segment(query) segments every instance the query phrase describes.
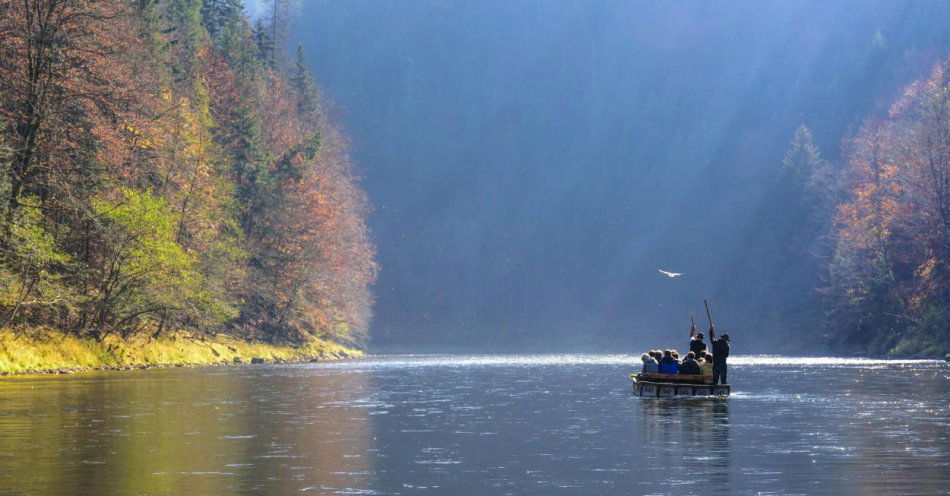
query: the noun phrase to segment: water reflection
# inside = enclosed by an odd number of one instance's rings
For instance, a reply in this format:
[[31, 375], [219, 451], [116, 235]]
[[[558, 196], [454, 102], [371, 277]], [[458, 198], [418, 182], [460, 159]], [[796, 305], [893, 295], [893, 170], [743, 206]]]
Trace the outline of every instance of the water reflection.
[[[711, 483], [715, 487], [729, 487], [731, 468], [729, 399], [674, 399], [645, 399], [640, 401], [643, 444], [652, 448], [652, 456], [643, 458], [656, 473], [657, 480], [670, 485], [689, 483]], [[670, 473], [670, 467], [682, 467], [679, 473]]]
[[0, 493], [27, 494], [219, 494], [236, 493], [283, 494], [311, 490], [318, 493], [365, 488], [370, 484], [372, 461], [368, 454], [372, 431], [367, 414], [351, 407], [367, 395], [366, 373], [303, 376], [280, 369], [250, 371], [230, 370], [163, 370], [140, 373], [87, 374], [64, 378], [17, 378], [0, 384]]

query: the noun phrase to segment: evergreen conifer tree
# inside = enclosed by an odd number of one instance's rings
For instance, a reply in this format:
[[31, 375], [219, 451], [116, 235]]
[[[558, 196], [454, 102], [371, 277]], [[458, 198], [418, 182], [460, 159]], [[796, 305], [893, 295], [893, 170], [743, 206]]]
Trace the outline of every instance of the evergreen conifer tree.
[[291, 82], [298, 94], [298, 111], [305, 113], [311, 113], [317, 110], [316, 93], [316, 89], [311, 72], [308, 68], [303, 47], [298, 45], [296, 52], [296, 57], [291, 78]]
[[200, 10], [202, 23], [212, 38], [217, 39], [219, 35], [223, 32], [228, 25], [241, 19], [244, 7], [241, 0], [203, 0]]
[[275, 44], [269, 28], [260, 17], [254, 23], [253, 31], [254, 39], [256, 43], [259, 57], [267, 65], [273, 65], [274, 57]]

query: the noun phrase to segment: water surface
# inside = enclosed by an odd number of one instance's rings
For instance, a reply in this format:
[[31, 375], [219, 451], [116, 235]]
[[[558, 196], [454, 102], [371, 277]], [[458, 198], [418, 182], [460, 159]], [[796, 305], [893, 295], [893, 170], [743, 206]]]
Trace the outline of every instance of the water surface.
[[622, 355], [543, 355], [539, 356], [447, 356], [383, 357], [360, 361], [293, 365], [87, 373], [64, 376], [13, 377], [0, 380], [0, 494], [150, 494], [445, 494], [450, 495], [539, 494], [947, 494], [950, 483], [950, 366], [942, 362], [812, 358], [735, 357], [729, 371], [735, 394], [727, 400], [634, 398], [627, 375], [636, 359]]

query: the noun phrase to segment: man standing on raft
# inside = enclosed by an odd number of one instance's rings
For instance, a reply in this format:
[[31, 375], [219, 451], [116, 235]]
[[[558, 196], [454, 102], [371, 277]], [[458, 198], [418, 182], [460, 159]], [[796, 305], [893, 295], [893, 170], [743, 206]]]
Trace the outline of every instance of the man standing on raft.
[[728, 333], [723, 333], [719, 339], [715, 339], [715, 329], [713, 324], [710, 324], [709, 332], [712, 346], [713, 362], [713, 384], [728, 384], [727, 379], [727, 365], [726, 360], [729, 354], [730, 349]]
[[701, 351], [707, 351], [707, 344], [703, 341], [704, 337], [703, 333], [698, 333], [694, 321], [691, 324], [690, 336], [689, 351], [691, 351], [697, 356], [699, 356]]

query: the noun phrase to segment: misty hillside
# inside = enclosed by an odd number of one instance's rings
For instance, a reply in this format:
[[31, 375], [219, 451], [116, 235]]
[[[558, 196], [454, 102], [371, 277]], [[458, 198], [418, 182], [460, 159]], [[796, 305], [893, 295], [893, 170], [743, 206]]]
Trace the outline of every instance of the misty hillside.
[[[815, 330], [818, 270], [805, 253], [789, 254], [775, 203], [783, 157], [798, 126], [807, 125], [824, 158], [838, 158], [843, 138], [856, 131], [862, 119], [885, 110], [904, 85], [925, 74], [949, 47], [950, 6], [943, 2], [451, 2], [305, 2], [295, 30], [354, 143], [374, 209], [370, 222], [379, 248], [380, 266], [373, 343], [382, 348], [603, 349], [685, 334], [689, 315], [702, 316], [702, 297], [709, 297], [721, 326], [734, 331], [745, 349], [760, 349], [793, 333]], [[678, 279], [666, 278], [657, 269], [685, 273]]]

